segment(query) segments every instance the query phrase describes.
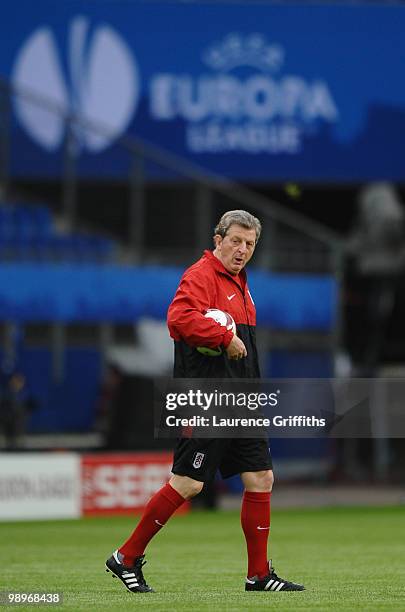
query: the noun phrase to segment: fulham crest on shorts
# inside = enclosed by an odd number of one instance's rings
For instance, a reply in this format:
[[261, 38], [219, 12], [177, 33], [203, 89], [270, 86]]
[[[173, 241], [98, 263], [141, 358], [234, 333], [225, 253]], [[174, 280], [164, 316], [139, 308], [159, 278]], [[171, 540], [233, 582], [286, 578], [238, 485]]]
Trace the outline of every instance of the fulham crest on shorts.
[[197, 469], [200, 468], [204, 460], [205, 456], [205, 454], [200, 452], [196, 452], [194, 456], [193, 463], [192, 462], [193, 467]]

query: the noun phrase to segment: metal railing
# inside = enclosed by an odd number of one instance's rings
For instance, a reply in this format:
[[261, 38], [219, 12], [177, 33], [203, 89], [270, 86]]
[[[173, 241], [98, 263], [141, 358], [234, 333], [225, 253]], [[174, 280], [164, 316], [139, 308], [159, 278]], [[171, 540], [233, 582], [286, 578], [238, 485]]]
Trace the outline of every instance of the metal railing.
[[[65, 133], [63, 159], [63, 167], [61, 171], [63, 211], [70, 227], [75, 227], [78, 218], [77, 199], [78, 166], [80, 159], [80, 150], [77, 144], [77, 135], [80, 131], [93, 132], [114, 141], [114, 146], [123, 149], [130, 158], [128, 180], [130, 191], [128, 206], [128, 218], [131, 244], [141, 260], [144, 252], [145, 233], [144, 228], [146, 200], [145, 193], [147, 184], [146, 163], [151, 162], [185, 180], [194, 184], [196, 189], [195, 206], [195, 220], [199, 244], [204, 244], [207, 228], [211, 228], [207, 221], [214, 194], [220, 194], [239, 207], [247, 208], [263, 219], [279, 225], [283, 228], [291, 231], [301, 237], [301, 257], [307, 246], [304, 239], [311, 241], [315, 253], [314, 243], [318, 243], [319, 251], [332, 253], [341, 248], [340, 237], [333, 231], [301, 214], [291, 211], [277, 203], [234, 181], [204, 169], [174, 154], [161, 149], [132, 135], [126, 135], [114, 140], [114, 136], [109, 128], [95, 121], [67, 112], [59, 105], [43, 95], [0, 81], [0, 179], [4, 192], [8, 189], [10, 152], [13, 144], [10, 138], [12, 100], [17, 97], [24, 102], [53, 114], [57, 114], [65, 122]], [[278, 245], [279, 250], [289, 251], [288, 245]], [[299, 248], [299, 241], [295, 240], [295, 249]]]
[[[134, 262], [142, 263], [159, 256], [151, 252], [146, 241], [146, 227], [148, 212], [148, 195], [149, 183], [147, 168], [148, 164], [157, 165], [167, 173], [192, 186], [195, 196], [192, 201], [195, 242], [194, 251], [198, 254], [207, 243], [207, 238], [212, 232], [216, 200], [221, 199], [234, 208], [244, 208], [260, 217], [263, 224], [263, 233], [255, 257], [256, 265], [269, 270], [317, 272], [330, 273], [337, 279], [338, 297], [336, 324], [333, 332], [335, 349], [339, 344], [341, 335], [341, 287], [343, 271], [343, 243], [337, 234], [321, 224], [290, 210], [234, 181], [204, 169], [174, 154], [161, 149], [132, 135], [125, 135], [115, 140], [109, 128], [93, 120], [70, 113], [51, 100], [40, 94], [20, 88], [0, 80], [0, 184], [3, 194], [7, 192], [10, 181], [10, 161], [14, 144], [11, 139], [12, 111], [13, 101], [17, 97], [33, 107], [57, 115], [65, 124], [65, 135], [60, 177], [62, 185], [62, 210], [68, 227], [75, 228], [79, 220], [78, 199], [79, 166], [81, 161], [77, 138], [80, 131], [92, 132], [110, 139], [127, 156], [129, 168], [127, 178], [128, 189], [127, 216], [129, 244]], [[162, 255], [162, 261], [171, 262], [166, 250]]]

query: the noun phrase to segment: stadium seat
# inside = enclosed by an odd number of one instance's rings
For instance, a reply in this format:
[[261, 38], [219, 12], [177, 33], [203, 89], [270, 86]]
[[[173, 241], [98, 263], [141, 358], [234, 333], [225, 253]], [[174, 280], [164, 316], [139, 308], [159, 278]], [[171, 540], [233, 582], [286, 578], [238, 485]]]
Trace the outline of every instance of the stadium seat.
[[112, 261], [115, 250], [115, 245], [113, 241], [100, 236], [89, 235], [80, 233], [59, 233], [54, 229], [50, 210], [45, 206], [35, 206], [23, 203], [14, 203], [2, 202], [0, 206], [0, 256], [2, 260], [11, 261], [49, 261], [93, 263], [106, 263]]

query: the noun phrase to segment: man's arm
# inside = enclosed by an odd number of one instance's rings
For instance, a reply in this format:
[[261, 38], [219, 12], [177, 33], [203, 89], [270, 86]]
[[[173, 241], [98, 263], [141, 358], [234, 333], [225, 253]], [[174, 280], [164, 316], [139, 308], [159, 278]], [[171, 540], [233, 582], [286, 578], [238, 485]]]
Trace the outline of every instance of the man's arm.
[[168, 311], [167, 321], [171, 336], [176, 340], [183, 339], [191, 346], [204, 346], [215, 348], [222, 345], [227, 349], [235, 336], [232, 331], [226, 330], [211, 319], [204, 317], [205, 312], [210, 308], [215, 307], [214, 301], [215, 297], [211, 284], [207, 278], [197, 271], [187, 274], [183, 277]]

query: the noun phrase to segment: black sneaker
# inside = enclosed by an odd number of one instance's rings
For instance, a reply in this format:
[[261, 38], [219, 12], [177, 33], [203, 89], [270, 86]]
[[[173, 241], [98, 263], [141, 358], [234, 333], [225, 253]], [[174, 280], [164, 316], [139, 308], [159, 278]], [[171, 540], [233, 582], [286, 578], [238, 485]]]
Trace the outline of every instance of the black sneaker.
[[260, 580], [257, 575], [251, 578], [246, 578], [245, 591], [301, 591], [306, 590], [304, 586], [300, 584], [294, 583], [278, 577], [271, 565], [271, 560], [269, 563], [269, 574]]
[[143, 575], [142, 568], [145, 563], [144, 559], [144, 555], [136, 558], [133, 566], [129, 567], [125, 566], [120, 562], [116, 550], [111, 557], [106, 562], [106, 571], [112, 573], [114, 577], [118, 577], [129, 591], [133, 593], [148, 592], [153, 592], [153, 589], [147, 584]]

